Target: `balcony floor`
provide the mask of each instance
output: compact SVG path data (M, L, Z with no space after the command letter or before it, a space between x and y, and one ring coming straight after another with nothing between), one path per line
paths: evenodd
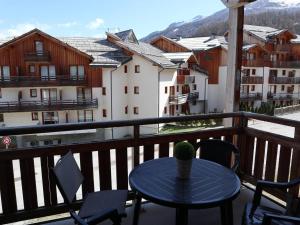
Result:
M144 225L171 225L175 224L175 209L170 208L161 206L154 204L151 203L147 204L143 204L143 209L140 216L139 224ZM189 225L217 225L221 224L220 217L220 208L211 208L213 209L190 210L189 217ZM234 201L233 205L234 215L234 225L240 225L243 211L245 203L251 201L253 196L253 191L250 190L244 187L242 187L241 193L238 198ZM133 207L128 207L127 212L128 216L123 221L122 225L132 225ZM75 223L70 219L49 223L46 223L46 225L72 225ZM280 207L269 200L265 199L262 199L262 204L269 206L274 208L281 209ZM110 225L111 222L100 223L106 225Z

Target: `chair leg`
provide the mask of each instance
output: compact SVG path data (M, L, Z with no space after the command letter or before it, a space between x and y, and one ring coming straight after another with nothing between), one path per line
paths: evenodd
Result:
M120 216L118 216L112 219L113 223L113 225L121 225L121 220L122 220Z

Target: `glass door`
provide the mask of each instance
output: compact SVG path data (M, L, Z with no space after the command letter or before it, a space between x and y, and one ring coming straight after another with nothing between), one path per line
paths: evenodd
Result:
M56 80L56 75L55 66L51 65L50 67L49 65L49 76L50 80Z

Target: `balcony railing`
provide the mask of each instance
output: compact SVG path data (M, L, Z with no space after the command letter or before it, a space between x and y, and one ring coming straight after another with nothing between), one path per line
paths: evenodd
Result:
M300 61L275 61L275 62L273 61L271 62L269 63L271 63L271 67L276 68L300 68Z
M191 84L195 83L195 76L187 75L177 75L177 84Z
M269 83L272 84L300 84L300 77L280 77L270 76L269 79Z
M187 76L185 75L190 75L190 69L186 68L182 68L177 70L178 75Z
M74 153L78 153L81 169L85 179L82 187L83 193L91 192L98 188L102 190L111 190L115 183L117 189L128 189L128 173L135 167L140 164L140 148L143 148L142 155L144 161L150 160L156 157L172 157L172 147L176 142L187 140L194 144L203 139L214 138L230 141L237 145L240 150L240 168L239 172L241 180L255 185L258 179L284 182L299 176L300 149L300 122L276 117L241 112L234 113L161 118L143 119L128 121L118 121L75 124L38 126L29 127L7 128L0 129L0 136L7 136L79 130L92 129L100 129L116 127L133 127L134 133L133 137L110 140L95 140L88 142L33 148L12 149L0 151L0 184L2 212L0 212L0 224L66 212L69 207L64 203L59 203L57 190L51 169L58 157L66 153L70 150ZM147 125L203 120L220 119L233 118L234 126L225 128L216 128L179 133L148 135L144 136L139 134L141 127ZM248 126L248 119L253 119L292 127L295 132L293 138L260 130ZM269 194L273 195L284 201L286 193L280 190L267 190ZM12 161L19 163L20 174L17 176ZM79 196L74 204L74 209L78 208L83 199ZM299 188L288 190L293 196L298 196ZM18 194L16 194L16 185L15 180L16 176L22 185L18 189ZM37 179L35 172L38 164L41 172ZM18 209L18 202L23 202L24 209ZM129 200L133 199L133 195L129 194ZM42 203L38 204L38 199L42 199ZM112 153L116 158L110 157Z
M298 100L300 96L299 93L270 93L270 91L267 95L267 98L270 100L288 100L286 101L291 100Z
M174 105L178 105L183 104L187 102L194 101L198 100L199 96L199 92L191 92L193 93L183 94L179 94L175 96L170 96L169 99L169 104Z
M262 93L241 93L240 96L240 100L243 101L249 101L262 100Z
M0 111L1 113L10 112L22 112L43 111L49 111L70 110L76 110L92 108L97 108L98 106L98 100L96 99L93 99L89 100L67 100L35 101L18 101L0 102Z
M242 65L245 67L263 67L280 68L300 68L300 61L272 61L264 59L250 60L245 60L244 58Z
M261 76L242 76L242 84L263 84L263 77Z
M249 60L244 59L242 63L243 66L246 67L262 67L266 66L266 60L263 59Z
M24 59L25 61L34 62L47 62L51 61L51 56L49 52L47 51L42 51L40 52L26 52L24 55Z
M291 51L291 44L276 44L275 47L275 51L280 52L287 52Z
M47 86L86 86L88 83L86 77L87 76L81 77L72 77L69 75L57 75L48 77L28 76L16 76L4 77L0 78L0 87L28 87Z

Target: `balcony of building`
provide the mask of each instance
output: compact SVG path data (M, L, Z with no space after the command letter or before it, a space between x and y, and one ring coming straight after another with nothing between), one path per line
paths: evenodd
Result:
M279 52L291 52L292 45L290 44L275 44L274 47L274 51Z
M51 169L59 157L71 150L75 154L85 178L82 188L73 205L74 209L78 209L82 202L82 193L88 191L118 189L129 189L127 217L122 224L131 224L133 209L130 204L134 197L128 185L128 175L132 169L145 161L163 157L172 157L174 143L187 140L194 144L204 139L212 138L228 140L237 145L240 151L240 163L239 176L243 185L239 197L233 202L234 212L234 225L240 224L243 210L245 203L252 200L253 192L245 187L254 187L258 179L282 182L288 181L299 176L299 170L300 122L281 118L249 113L239 112L235 113L145 119L132 121L118 121L94 123L55 125L14 128L0 128L0 136L7 136L22 135L38 133L58 132L91 129L100 129L116 127L132 127L134 135L127 138L107 140L95 140L65 145L46 146L35 148L4 149L0 151L0 185L1 193L0 224L32 219L36 222L41 222L41 217L52 216L43 219L51 220L43 224L60 225L74 224L68 217L68 214L60 214L68 211L68 206L63 202L55 183ZM232 118L234 122L232 127L221 127L166 134L141 135L140 131L144 125L161 124L189 121L220 119ZM144 205L139 224L175 224L175 209L168 208L148 203ZM206 210L190 210L189 220L191 225L198 224L212 225L221 224L219 207ZM272 202L264 198L263 203L272 207L281 208L278 204L285 205L286 191L269 189L263 194L272 200ZM289 128L294 132L287 136L282 131L278 134L255 127L247 121L254 119L261 122ZM299 188L288 190L294 196L298 196ZM58 215L65 220L56 221ZM199 152L195 157L199 158Z
M266 66L267 61L262 58L260 59L251 59L253 60L247 59L243 59L242 64L245 67L262 67Z
M287 101L296 100L300 98L299 93L274 93L268 92L267 96L268 100L278 100Z
M263 84L263 76L242 76L242 84Z
M242 93L241 92L240 97L241 102L253 101L260 100L261 102L262 98L262 93Z
M0 102L0 112L2 113L13 112L23 112L44 111L50 111L71 110L75 110L88 109L97 108L98 106L98 100L96 99L93 99L89 100L54 100L32 101L14 101Z
M300 77L282 77L270 76L269 79L269 83L272 84L300 84Z
M188 102L197 101L199 97L199 92L191 92L193 93L182 94L178 94L174 96L170 96L169 99L169 104L172 105L177 105L184 104Z
M41 77L37 76L19 76L1 77L0 80L0 87L35 87L54 86L84 86L88 85L88 80L87 82L86 76L80 77L73 77L69 75L56 75L54 76Z
M278 61L271 61L270 63L270 67L275 68L300 68L300 62L299 60L295 61L297 60L293 61L282 61L276 60Z
M186 76L190 75L190 69L188 68L181 68L177 70L177 74L179 75Z
M51 57L50 52L46 51L37 51L33 52L26 52L24 55L24 60L28 62L49 62L51 61Z

